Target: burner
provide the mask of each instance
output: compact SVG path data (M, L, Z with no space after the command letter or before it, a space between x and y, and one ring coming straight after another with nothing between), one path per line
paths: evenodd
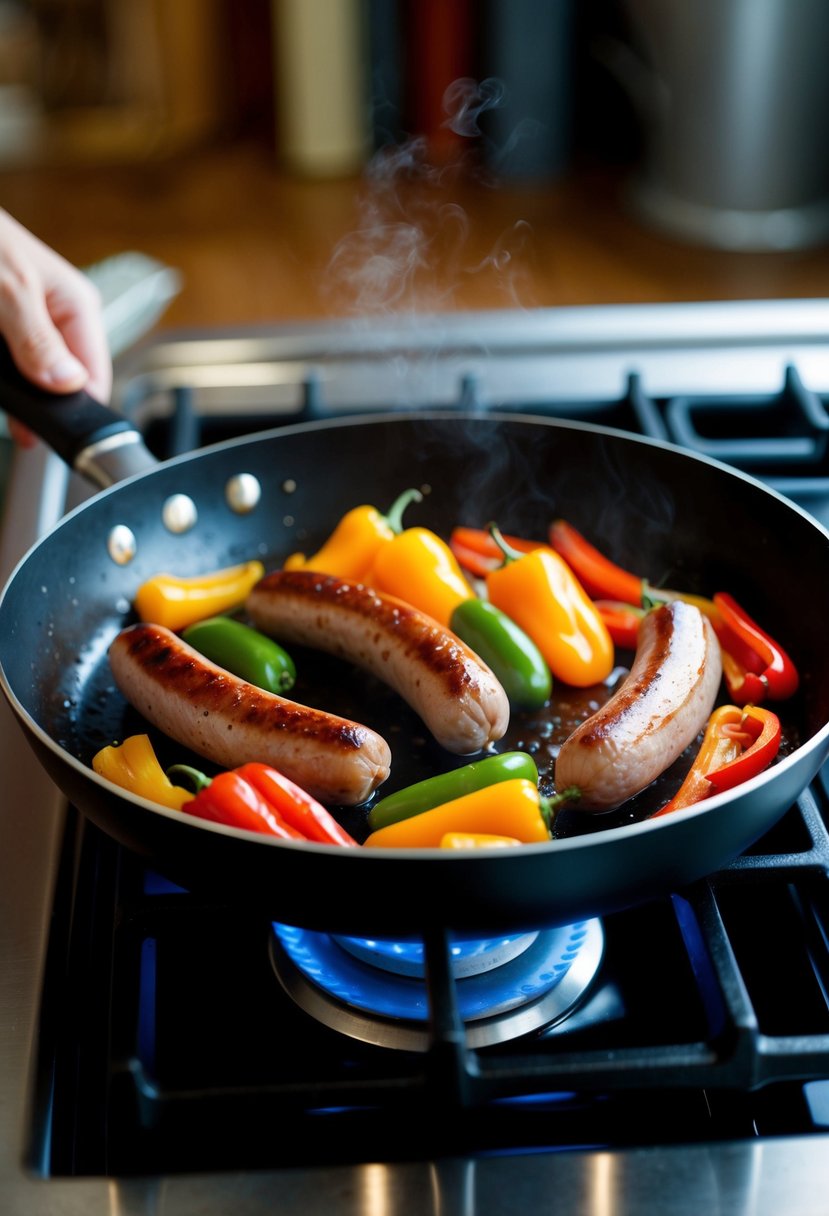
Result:
M425 976L424 947L420 940L391 941L330 935L275 923L271 939L271 959L281 984L298 1005L325 1025L368 1043L421 1052L429 1047L429 991ZM476 940L461 938L451 940L450 952L459 1013L465 1025L469 1047L491 1046L563 1020L578 1004L597 973L603 953L604 934L597 919L533 933Z
M450 962L454 978L466 978L502 966L525 951L538 937L538 932L511 936L478 940L459 940L450 945ZM333 939L343 948L358 958L385 971L404 975L425 977L425 953L422 940L398 941L337 936Z

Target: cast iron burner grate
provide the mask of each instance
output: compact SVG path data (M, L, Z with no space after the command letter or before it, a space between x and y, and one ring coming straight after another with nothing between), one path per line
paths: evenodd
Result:
M763 393L685 393L662 397L646 393L640 373L628 374L621 394L593 399L557 397L552 389L544 396L496 398L490 395L484 374L461 373L446 396L419 403L439 408L524 413L601 425L673 443L745 470L801 505L825 525L829 525L829 415L824 397L805 387L796 365L785 365L779 387ZM198 387L187 383L168 385L148 399L152 383L139 380L124 402L125 410L145 432L148 446L161 459L276 425L307 422L373 411L369 405L342 405L329 398L330 382L311 368L302 370L297 383L295 404L274 414L236 410L204 410ZM382 409L412 410L417 406L383 402Z

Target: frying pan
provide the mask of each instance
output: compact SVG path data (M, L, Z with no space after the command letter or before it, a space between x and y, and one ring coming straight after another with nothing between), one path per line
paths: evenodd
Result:
M187 889L255 903L270 917L302 927L388 937L447 927L460 933L518 931L576 921L667 895L733 860L780 819L823 764L829 743L829 655L823 642L829 606L829 533L798 507L745 474L667 444L597 426L518 415L459 411L400 412L286 426L157 464L126 421L81 395L58 403L16 378L7 361L2 402L92 480L113 483L64 518L17 566L0 599L0 678L6 695L40 761L71 802L94 823ZM96 749L143 727L114 690L105 653L113 636L132 619L131 599L142 580L163 569L189 575L259 556L270 569L295 550L313 551L347 510L364 501L384 508L410 485L427 491L413 521L447 535L453 525L497 520L505 532L542 536L554 515L564 517L654 584L705 593L727 588L783 640L802 673L802 688L781 711L790 752L764 774L693 809L649 822L581 815L568 836L544 845L467 853L346 849L281 842L189 818L128 795L94 774L89 762ZM393 775L384 791L459 760L414 740L424 730L404 713L403 728L391 735ZM330 679L336 708L379 728L388 727L389 700L369 679L344 666ZM262 495L252 510L229 506L227 489L241 473L257 479ZM198 513L192 528L171 532L164 506L176 495L187 495ZM134 557L110 554L112 530L126 526L134 537Z

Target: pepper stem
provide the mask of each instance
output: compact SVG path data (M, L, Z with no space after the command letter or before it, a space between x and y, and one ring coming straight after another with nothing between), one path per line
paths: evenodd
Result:
M166 770L167 777L175 784L181 784L180 778L185 778L185 788L193 787L195 794L206 788L211 784L211 779L200 771L188 765L178 764L172 766Z
M541 797L541 812L549 831L552 831L558 813L566 804L578 801L582 795L579 787L570 786L553 795Z
M668 602L668 599L649 585L646 580L643 580L642 586L641 607L648 611L661 606Z
M398 534L403 531L402 517L406 509L411 502L422 502L423 496L418 489L409 489L401 494L394 502L385 516L385 520L392 531Z
M527 555L517 550L508 544L495 522L490 522L487 526L487 530L504 557L504 566Z

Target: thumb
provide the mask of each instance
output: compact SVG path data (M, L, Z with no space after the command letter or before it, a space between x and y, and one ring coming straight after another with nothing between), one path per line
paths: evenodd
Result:
M61 335L47 316L25 330L12 327L7 333L6 337L13 360L22 374L36 384L50 391L67 393L79 390L87 382L88 372L79 359L71 353Z

